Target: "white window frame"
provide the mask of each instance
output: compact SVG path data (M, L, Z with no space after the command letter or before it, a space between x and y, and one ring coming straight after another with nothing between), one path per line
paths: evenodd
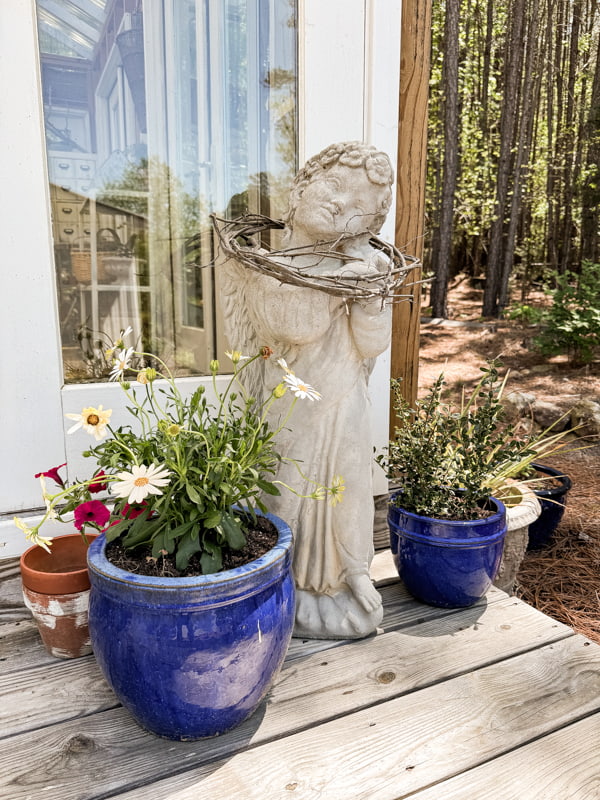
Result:
M123 397L118 386L105 384L63 385L47 170L44 140L39 59L34 0L23 0L18 3L0 3L0 178L3 188L0 204L0 293L3 303L0 325L2 356L0 375L0 558L17 555L25 549L24 537L12 524L13 513L23 516L39 514L40 490L32 474L69 460L70 475L81 474L85 461L76 459L83 447L80 437L66 437L65 412L100 403L117 411ZM299 163L334 141L357 139L371 142L396 160L397 144L401 0L299 0ZM379 359L371 383L375 444L381 446L387 441L389 352ZM394 212L393 207L383 230L383 237L394 240ZM386 491L382 473L375 471L376 492ZM192 386L205 379L184 379Z

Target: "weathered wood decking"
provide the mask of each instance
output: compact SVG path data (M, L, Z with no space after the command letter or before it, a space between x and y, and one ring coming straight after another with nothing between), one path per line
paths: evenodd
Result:
M409 797L419 800L586 800L600 798L600 647L516 599L495 590L473 608L459 611L437 609L412 601L395 576L388 553L377 554L373 573L384 599L385 615L381 633L366 640L344 643L293 640L285 665L272 691L257 713L236 731L219 738L192 743L167 742L142 731L116 701L100 675L93 656L61 662L46 654L21 601L17 561L0 562L0 797L4 800L64 800L117 797L123 800L316 800L378 800ZM380 518L374 540L384 542Z

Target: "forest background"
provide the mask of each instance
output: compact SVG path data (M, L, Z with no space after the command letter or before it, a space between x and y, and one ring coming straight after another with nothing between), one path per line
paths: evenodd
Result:
M600 298L600 13L596 0L443 0L432 5L432 49L429 112L426 229L424 265L434 276L429 300L433 317L446 317L448 283L459 271L483 282L482 317L503 317L511 302L523 313L532 286L556 288L562 274L563 290L580 282L582 271L587 271L586 304Z

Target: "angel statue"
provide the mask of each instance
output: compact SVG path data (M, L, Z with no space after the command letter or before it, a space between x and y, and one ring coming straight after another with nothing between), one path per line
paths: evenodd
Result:
M388 347L391 334L391 305L379 291L390 271L391 259L377 236L392 202L393 171L387 155L361 142L345 142L329 146L306 163L293 180L287 217L278 227L283 228L282 249L267 252L257 244L239 249L239 256L224 253L219 264L226 334L232 346L247 354L267 345L279 359L259 360L246 388L255 398L281 380L281 365L292 376L311 381L321 398L309 388L309 401L296 406L290 426L278 437L279 452L298 463L304 477L329 487L342 476L346 486L342 502L333 504L300 498L290 492L268 498L268 509L287 521L295 535L294 574L298 594L294 636L314 638L361 638L373 632L383 619L382 601L368 574L373 552L372 442L369 421L368 381L376 357ZM283 462L276 478L297 488L299 473L293 463ZM271 409L284 416L292 398L287 396Z

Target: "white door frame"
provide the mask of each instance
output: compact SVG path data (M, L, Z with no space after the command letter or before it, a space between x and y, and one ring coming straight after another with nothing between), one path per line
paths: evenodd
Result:
M3 189L0 199L0 296L4 302L0 322L2 365L0 372L0 558L18 555L26 546L22 535L12 524L12 514L35 514L41 505L40 488L33 474L61 463L82 449L81 440L64 436L68 424L63 414L89 404L117 408L121 395L119 385L97 384L63 386L50 211L50 202L44 140L39 58L34 0L21 0L17 4L0 2L0 178ZM334 141L358 139L373 143L396 160L397 143L401 0L299 0L299 163ZM376 446L387 442L389 352L380 358L372 379L373 417ZM383 230L383 236L393 241L393 207ZM376 492L386 491L382 472L375 470ZM69 464L71 473L81 475L81 461Z

